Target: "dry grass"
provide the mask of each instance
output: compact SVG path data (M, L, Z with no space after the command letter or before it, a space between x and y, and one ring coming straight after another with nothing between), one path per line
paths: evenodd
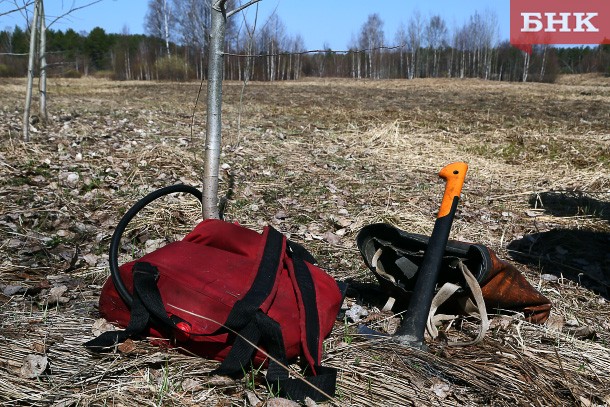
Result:
M561 228L610 233L608 214L603 211L610 199L610 110L610 79L588 76L563 78L558 85L439 80L387 81L314 80L275 84L251 83L245 91L240 130L237 126L240 83L226 83L224 104L223 193L227 192L228 170L236 183L226 211L227 219L258 229L269 223L310 249L334 277L371 281L353 241L361 226L384 220L411 232L430 233L443 188L436 174L449 161L466 160L470 166L452 238L485 243L508 259L507 246L525 236ZM0 285L21 287L17 294L0 296L0 403L40 405L244 405L247 391L255 391L263 401L269 396L261 380L235 382L203 375L217 364L138 343L133 351L100 358L87 353L80 344L91 337L100 285L108 275L106 251L113 228L128 206L152 189L180 182L199 185L205 116L200 105L192 140L189 119L199 84L112 82L100 80L51 80L49 91L52 121L33 135L29 145L19 142L24 81L2 79L0 83ZM520 265L531 282L553 301L553 319L545 326L532 326L518 319L495 318L494 328L482 345L455 350L433 342L429 354L357 337L351 326L339 321L326 345L326 364L340 368L338 405L574 405L610 405L610 307L607 300L566 278L550 279L543 276L553 271L538 264ZM188 197L177 197L155 205L134 222L124 256L182 236L200 217L198 206ZM576 190L595 205L562 212L532 207L532 196ZM35 379L23 379L18 372L28 354L47 355L51 367ZM580 267L597 266L610 273L607 254L579 252ZM48 289L64 284L68 289L65 304L48 305ZM451 337L465 335L472 329L470 321L458 321L445 334ZM579 340L582 327L588 327L595 333ZM323 238L328 232L338 235L333 245ZM68 181L69 173L79 174L77 182Z

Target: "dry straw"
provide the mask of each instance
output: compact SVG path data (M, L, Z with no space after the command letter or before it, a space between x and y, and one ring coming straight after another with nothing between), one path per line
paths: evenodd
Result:
M585 83L567 83L562 86L439 80L361 82L315 80L285 84L250 84L245 91L239 145L235 144L240 83L225 85L222 193L227 193L229 173L236 182L225 217L258 230L269 223L310 249L335 278L373 282L354 246L355 234L365 224L386 221L411 232L430 233L444 186L435 174L450 161L468 161L470 168L452 238L485 243L507 258L506 244L525 235L557 228L588 229L609 233L608 219L591 212L562 217L530 205L529 198L537 193L578 189L599 202L610 202L608 119L598 105L610 103L607 79L587 77ZM92 336L100 287L107 274L105 253L112 230L126 209L152 189L180 182L199 185L201 140L188 138L192 106L184 103L185 94L195 96L198 84L143 84L55 79L49 87L49 109L57 116L26 145L19 143L19 116L10 106L20 106L22 81L2 81L3 107L0 148L0 284L5 294L0 295L0 403L7 405L244 405L249 390L265 400L270 396L260 374L239 381L206 376L218 363L159 348L141 340L103 358L89 353L81 345ZM516 317L493 317L492 328L482 345L460 348L444 347L442 338L423 353L385 340L371 341L354 334L354 327L339 320L325 346L325 364L339 368L337 405L610 405L610 311L607 301L568 279L545 279L537 265L521 266L529 280L554 302L552 322L544 326L529 325ZM179 238L197 223L200 213L191 197L179 196L153 205L130 224L122 256L125 261L140 251ZM19 372L27 355L47 355L48 369L34 380L22 377ZM442 334L450 340L467 338L475 330L474 321L459 320L443 325ZM64 285L68 288L65 304L47 304L48 288ZM80 175L74 184L68 183L68 173ZM365 304L375 316L374 304Z

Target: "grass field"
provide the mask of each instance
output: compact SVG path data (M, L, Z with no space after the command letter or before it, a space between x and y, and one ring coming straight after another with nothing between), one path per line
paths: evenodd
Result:
M475 80L356 81L311 79L281 83L224 83L221 193L227 196L225 218L259 230L269 223L309 249L335 278L374 281L355 246L355 236L364 225L384 221L411 232L430 234L445 186L436 173L450 161L467 161L469 168L451 238L485 244L519 267L530 282L553 302L552 316L543 327L526 323L519 317L494 316L490 332L482 344L463 348L447 347L442 341L431 342L428 354L387 342L371 343L355 335L355 324L338 321L326 345L324 364L340 368L337 405L610 405L610 101L610 78L592 75L561 77L557 84L503 83ZM217 363L166 351L140 341L125 351L103 357L91 355L80 345L94 335L99 291L108 274L108 241L120 217L136 200L156 188L176 183L201 184L205 133L205 88L195 109L199 83L115 82L86 79L49 79L49 124L33 123L30 143L20 141L25 80L0 78L0 402L9 405L250 405L272 401L262 378L235 381L206 375ZM199 205L186 196L154 204L136 219L129 233L141 243L127 245L123 258L181 237L201 218ZM473 329L473 321L460 319L443 327L448 338L462 338ZM47 369L30 379L22 366L28 355L46 357ZM372 317L388 317L366 303Z

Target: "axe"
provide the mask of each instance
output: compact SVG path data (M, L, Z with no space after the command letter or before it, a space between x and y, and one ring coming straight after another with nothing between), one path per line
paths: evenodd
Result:
M424 333L433 298L435 294L435 289L439 276L443 258L465 177L468 167L466 163L457 162L448 165L440 171L439 176L446 181L444 196L436 220L433 231L416 274L416 281L410 299L409 306L397 331L392 337L396 342L425 350ZM390 336L373 330L362 324L358 329L358 333L372 338Z
M442 260L448 240L468 166L463 162L456 162L446 166L439 172L439 176L446 181L445 191L429 243L425 251L423 259L418 269L417 278L409 304L408 308L398 329L393 337L399 343L422 349L425 348L424 339L424 333L441 266Z

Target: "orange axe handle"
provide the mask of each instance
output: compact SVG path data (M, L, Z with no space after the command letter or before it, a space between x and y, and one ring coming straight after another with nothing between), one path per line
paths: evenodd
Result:
M455 196L459 198L465 179L466 173L468 169L468 165L463 162L456 162L446 166L439 172L439 176L446 181L445 191L438 214L437 219L446 216L450 213Z

